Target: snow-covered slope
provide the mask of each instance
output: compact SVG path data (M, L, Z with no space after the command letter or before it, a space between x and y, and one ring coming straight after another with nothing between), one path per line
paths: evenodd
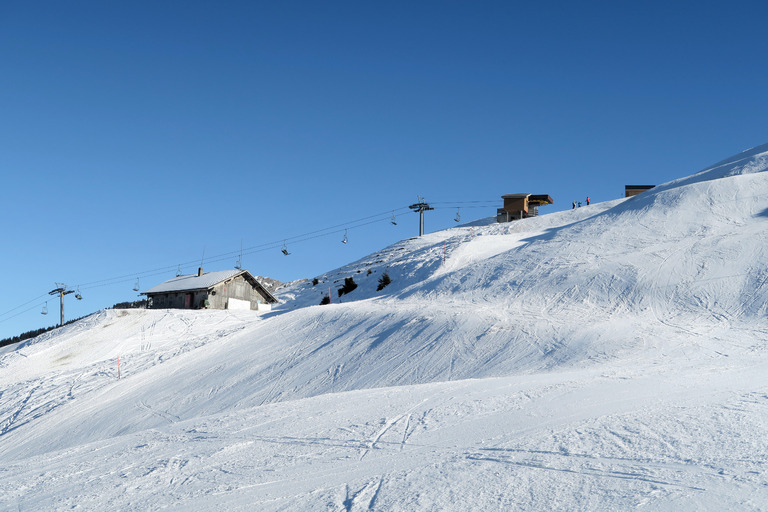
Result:
M577 509L762 507L768 506L768 477L761 465L767 454L760 433L768 422L768 389L766 340L768 304L768 144L743 153L692 176L663 185L634 197L505 224L484 221L403 241L339 269L276 290L283 303L270 314L219 311L141 310L103 311L77 323L0 352L0 504L10 509L121 508L368 510L556 508ZM359 287L340 297L336 290L351 276ZM383 291L376 288L384 272L393 280ZM318 305L331 288L332 305Z

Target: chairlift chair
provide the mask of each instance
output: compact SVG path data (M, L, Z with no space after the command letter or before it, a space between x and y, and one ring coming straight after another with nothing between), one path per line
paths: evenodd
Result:
M393 210L391 219L390 221L392 225L397 225L396 218L396 217Z
M82 300L82 296L79 290L79 286L75 294L75 298L78 300Z
M43 306L41 313L42 315L46 315L48 314L47 301L46 302Z
M240 270L242 270L242 255L243 251L242 244L242 240L241 243L241 248L239 256L235 264L235 269Z
M138 291L140 290L140 286L139 279L138 277L137 280L133 288L134 291Z
M287 246L285 240L282 248L281 251L286 256L290 254L288 250L287 251Z
M456 222L460 222L461 219L459 210L461 209L457 208L456 218L455 216L454 221Z
M345 229L345 232L344 237L342 241L344 244L348 243L348 238L347 234L348 230Z

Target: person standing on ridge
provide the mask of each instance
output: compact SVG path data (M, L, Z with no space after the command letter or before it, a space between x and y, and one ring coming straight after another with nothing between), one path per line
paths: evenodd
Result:
M572 209L575 209L576 207L576 201L573 201L572 205Z
M590 205L590 198L591 197L587 196L586 201L586 205Z

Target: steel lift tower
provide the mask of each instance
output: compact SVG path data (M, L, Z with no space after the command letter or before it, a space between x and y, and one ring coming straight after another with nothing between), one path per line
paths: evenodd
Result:
M67 285L60 283L56 283L57 288L49 292L50 295L59 295L60 299L60 322L59 327L63 326L64 322L64 304L63 300L64 296L75 292L75 290L68 290ZM79 293L75 296L80 300Z
M419 202L415 204L410 205L409 208L416 212L420 213L419 236L422 236L424 232L424 212L430 210L434 210L434 208L424 201L424 200L421 196L417 196Z

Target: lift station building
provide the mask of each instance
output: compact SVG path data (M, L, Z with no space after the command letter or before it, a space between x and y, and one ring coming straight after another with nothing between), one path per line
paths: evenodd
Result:
M634 196L651 189L654 188L654 185L625 185L625 197L630 197Z
M539 206L553 204L553 199L548 195L535 195L527 193L521 193L517 194L507 194L502 196L504 203L503 208L497 209L497 222L508 222L514 220L537 216Z

